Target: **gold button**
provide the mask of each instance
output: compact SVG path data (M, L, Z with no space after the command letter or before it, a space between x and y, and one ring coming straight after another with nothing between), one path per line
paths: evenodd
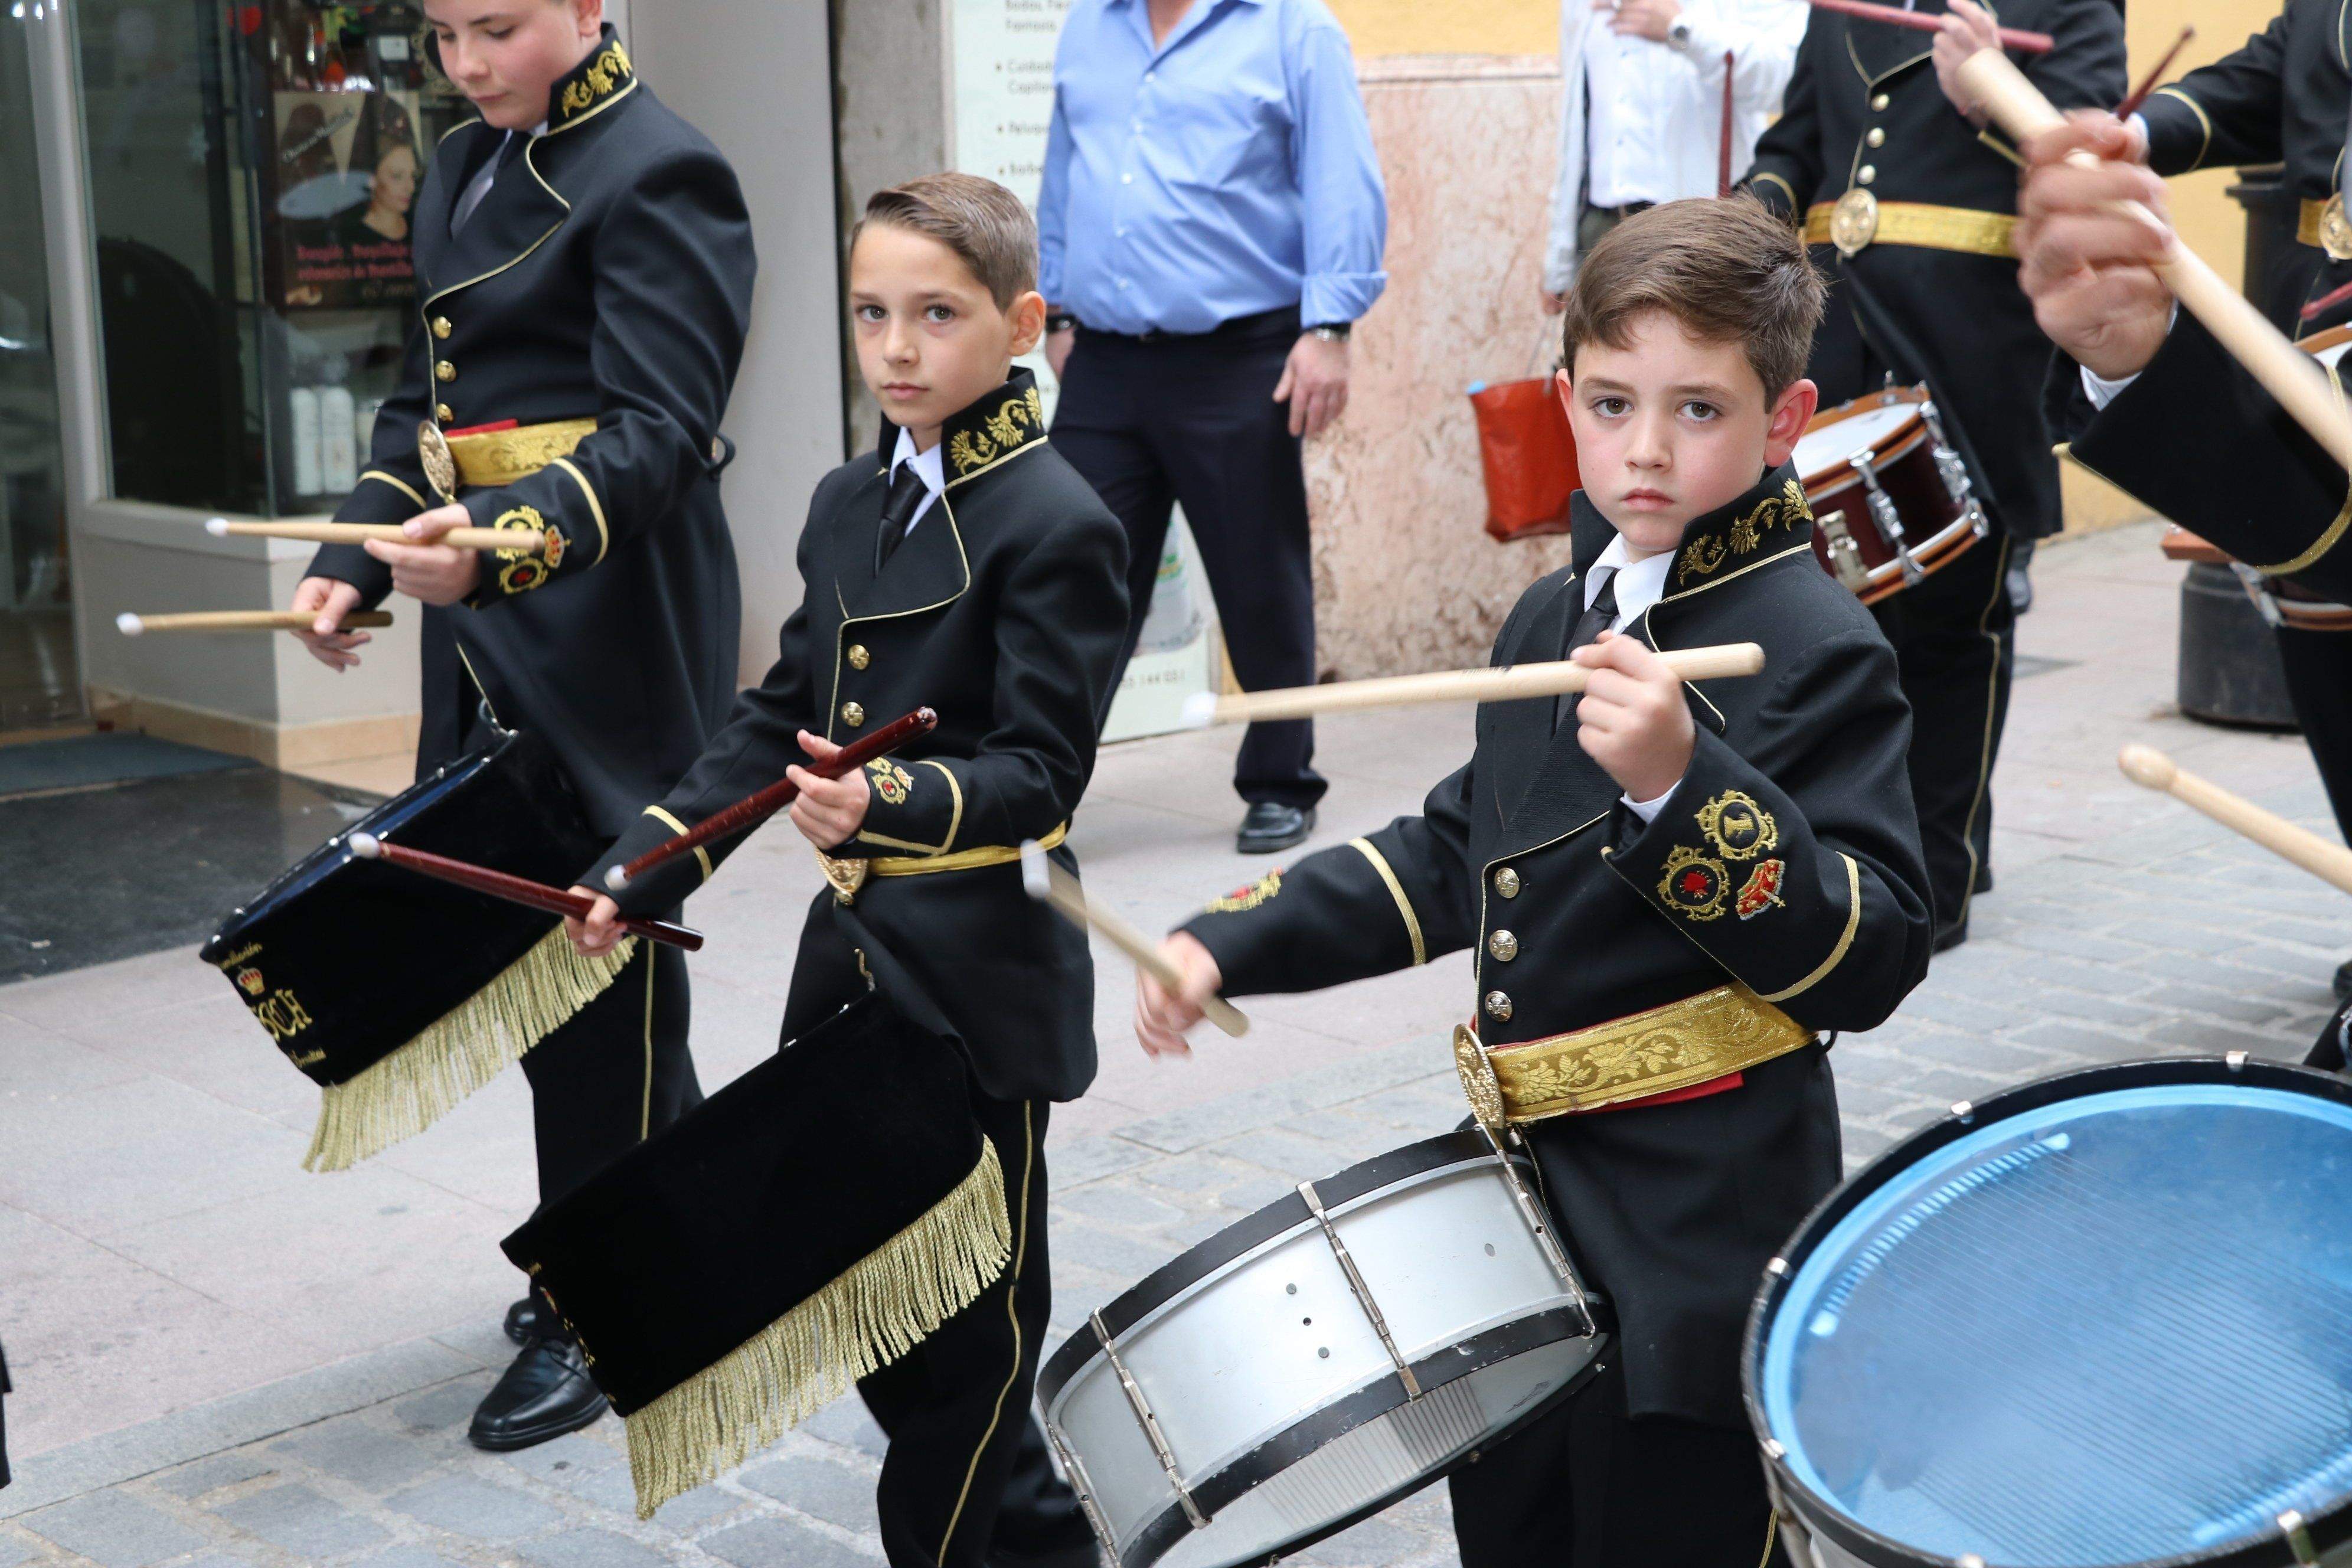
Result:
M1870 101L1870 108L1875 111L1884 111L1890 106L1890 96L1883 92L1874 96Z
M444 360L436 363L435 371L436 378L443 383L453 382L457 377L457 369L451 362Z
M445 315L433 318L430 324L432 332L436 339L446 340L453 331L452 323Z
M446 426L456 418L453 411L446 404L436 404L436 417L437 422Z
M844 722L853 728L862 726L866 716L862 705L853 700L843 704L840 712Z
M716 462L724 461L724 447L722 438L714 435L709 448L711 460Z
M1497 930L1490 934L1487 944L1489 954L1498 962L1507 963L1516 958L1519 950L1518 940L1513 932L1507 930Z
M1884 128L1874 127L1868 132L1864 141L1868 146L1875 148L1883 145L1886 140Z
M1495 890L1501 897L1507 900L1517 898L1521 887L1520 878L1513 868L1502 867L1495 872L1492 880Z
M847 660L853 668L863 671L867 668L871 660L871 656L867 648L862 645L852 645L847 650L846 655Z
M1513 1005L1510 997L1499 989L1488 993L1484 1000L1485 1010L1488 1016L1498 1021L1507 1021L1513 1014Z
M1857 183L1864 185L1871 184L1875 179L1875 166L1864 164L1860 170L1857 176Z

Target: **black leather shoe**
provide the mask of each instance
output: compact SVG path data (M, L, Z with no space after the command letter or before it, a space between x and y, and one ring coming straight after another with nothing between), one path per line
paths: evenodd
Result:
M2347 961L2334 973L2333 992L2338 1002L2352 1000L2352 961Z
M1316 811L1312 806L1302 808L1272 802L1259 802L1249 805L1236 839L1237 851L1245 854L1271 854L1297 846L1307 838L1316 824Z
M584 1358L577 1344L567 1340L539 1338L524 1348L477 1409L467 1435L475 1447L492 1451L509 1451L532 1446L592 1424L605 1412L608 1401L589 1377Z
M1968 938L1968 921L1964 917L1961 921L1937 930L1933 940L1932 952L1939 953L1951 950L1964 943Z
M506 1336L517 1345L527 1345L552 1326L542 1321L535 1298L526 1297L511 1305L506 1313L503 1327Z

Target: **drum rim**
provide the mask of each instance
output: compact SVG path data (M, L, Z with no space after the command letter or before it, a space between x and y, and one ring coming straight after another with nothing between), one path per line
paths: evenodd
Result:
M1458 1469L1482 1450L1508 1438L1572 1397L1604 1368L1614 1341L1605 1318L1586 1336L1582 1313L1559 1305L1485 1331L1412 1363L1424 1391L1435 1390L1507 1360L1571 1340L1591 1338L1596 1347L1591 1357L1559 1388L1456 1458L1260 1557L1245 1560L1245 1568L1276 1563L1370 1517ZM1407 1405L1402 1382L1391 1373L1282 1430L1189 1487L1196 1502L1213 1519L1231 1504L1340 1437ZM1173 1500L1148 1520L1118 1557L1118 1568L1146 1568L1194 1532L1181 1504Z
M1922 411L1935 400L1921 384L1913 384L1864 394L1814 415L1798 438L1800 446L1805 438L1860 415L1898 406L1908 407L1909 418L1894 426L1884 451L1874 442L1871 448L1879 468L1905 457L1928 435ZM1810 502L1817 496L1860 482L1850 463L1843 453L1832 464L1810 476L1801 470L1798 477Z
M1764 1453L1779 1512L1792 1512L1807 1531L1822 1535L1865 1562L1915 1568L1948 1568L1951 1560L1921 1552L1864 1527L1801 1482L1767 1423L1760 1390L1761 1360L1769 1320L1805 1261L1834 1226L1897 1173L1935 1151L1995 1122L2064 1101L2116 1089L2158 1086L2234 1084L2305 1093L2352 1107L2352 1081L2320 1069L2260 1058L2225 1056L2147 1058L2063 1070L1996 1093L1926 1125L1876 1156L1833 1189L1800 1224L1768 1268L1750 1307L1740 1352L1742 1395L1751 1427ZM2277 1538L2260 1536L2214 1551L2147 1559L2101 1568L2283 1568ZM2315 1547L2323 1553L2352 1539L2352 1492L2345 1492L2304 1521Z
M1205 1277L1292 1228L1314 1223L1314 1215L1295 1186L1293 1191L1240 1218L1156 1268L1097 1310L1103 1325L1116 1340ZM1444 1165L1495 1159L1495 1147L1476 1131L1458 1130L1398 1147L1313 1182L1326 1209L1335 1209L1384 1185ZM1036 1395L1041 1407L1050 1408L1076 1373L1102 1352L1090 1326L1075 1331L1039 1369ZM1507 1156L1531 1173L1533 1162L1521 1151Z

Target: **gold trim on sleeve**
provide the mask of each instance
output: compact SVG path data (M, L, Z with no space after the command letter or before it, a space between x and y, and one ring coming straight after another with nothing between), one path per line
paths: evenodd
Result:
M1790 218L1792 224L1800 224L1804 220L1805 215L1803 205L1799 200L1790 182L1780 174L1769 172L1760 172L1754 176L1754 181L1760 182L1769 180L1780 187L1788 195L1790 206Z
M964 809L964 802L960 784L955 775L944 763L931 759L922 759L917 764L935 767L947 781L952 799L952 805L950 823L940 847L942 853L951 848L956 840Z
M2207 111L2188 93L2177 86L2168 85L2158 89L2151 96L2174 98L2187 106L2196 117L2201 128L2202 138L2198 154L2185 172L2190 172L2199 168L2209 152L2213 133L2212 123Z
M677 834L683 835L689 831L687 826L673 815L657 805L647 805L644 814L654 817L671 827ZM705 847L698 845L692 850L701 868L702 880L707 883L714 874L714 866Z
M1387 888L1403 921L1409 937L1413 966L1426 964L1427 957L1422 928L1409 900L1391 867L1381 851L1365 837L1351 838L1349 844L1364 855Z
M419 508L420 511L432 510L432 504L408 484L384 470L371 468L361 473L357 483L363 483L370 479L375 479L392 486L404 493Z
M586 477L567 457L558 457L548 466L561 468L572 476L586 496L593 516L600 533L600 548L591 566L601 563L609 550L609 532L604 513L595 491Z
M2346 502L2328 527L2303 552L2281 563L2255 567L2256 571L2266 576L2286 576L2308 568L2326 555L2340 542L2352 522L2352 491L2348 491ZM2341 410L2347 407L2346 392L2336 365L2327 363L2325 367L2336 395L2336 406Z
M1848 870L1849 896L1849 913L1843 931L1832 952L1821 965L1791 987L1761 996L1759 1000L1767 1004L1774 1004L1792 998L1810 989L1833 971L1847 953L1858 931L1861 910L1861 893L1858 865L1851 856L1839 852Z

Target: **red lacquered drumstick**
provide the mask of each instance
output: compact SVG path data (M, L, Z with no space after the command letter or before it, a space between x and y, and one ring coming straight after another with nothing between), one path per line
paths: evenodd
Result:
M584 919L595 906L593 898L440 855L383 841L373 834L352 833L349 841L352 853L361 858L380 859L410 870L545 912ZM704 940L700 932L669 922L644 918L625 918L618 923L630 933L692 952L700 950Z
M2118 121L2126 121L2142 107L2179 53L2195 37L2194 26L2184 26L2177 40L2142 80L2113 111Z
M605 886L615 894L625 890L633 879L650 869L715 839L755 825L792 805L800 791L789 779L781 780L716 813L684 834L667 839L623 866L607 870ZM843 749L830 763L812 765L808 771L826 779L843 776L935 728L939 719L935 710L923 706Z
M1718 159L1718 199L1727 198L1731 195L1733 179L1731 165L1733 136L1735 52L1727 50L1724 62L1725 71Z
M1940 31L1940 14L1926 15L1860 0L1808 0L1813 7L1922 31ZM2001 47L2030 53L2045 53L2054 47L2054 39L2050 34L2004 27L1996 29Z

